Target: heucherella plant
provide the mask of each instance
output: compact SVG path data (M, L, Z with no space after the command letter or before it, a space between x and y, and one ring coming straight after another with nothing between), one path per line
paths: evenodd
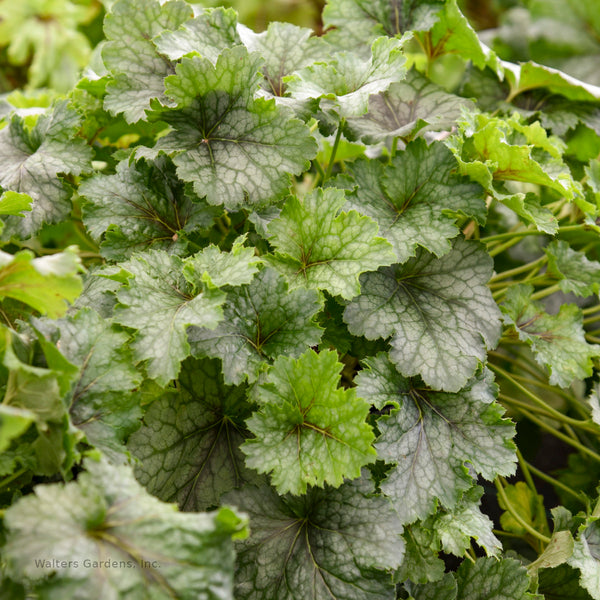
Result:
M61 84L54 93L7 94L0 100L0 452L0 594L1 598L320 600L516 600L552 598L600 598L600 386L597 379L600 351L600 89L557 68L530 61L519 64L498 58L508 27L483 43L455 1L328 0L323 13L324 35L287 23L272 23L260 34L239 23L232 8L203 8L180 0L116 0L105 13L103 39L74 88ZM535 445L555 439L568 457L568 469L543 469L535 459ZM600 32L597 16L588 1L568 23ZM45 80L34 61L34 86Z

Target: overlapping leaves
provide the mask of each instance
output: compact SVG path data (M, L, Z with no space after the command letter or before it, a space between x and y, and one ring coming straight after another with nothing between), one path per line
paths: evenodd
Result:
M209 59L198 56L185 57L176 67L176 74L166 78L166 95L175 107L170 110L159 110L157 116L171 125L172 130L165 136L158 139L154 148L138 148L138 156L155 157L161 153L169 154L177 168L177 175L184 181L192 183L198 196L207 198L209 203L235 209L245 205L255 206L271 202L283 193L289 183L289 174L299 174L308 167L308 162L316 153L316 145L306 126L275 105L274 101L253 98L260 80L259 69L262 61L255 55L250 55L243 46L223 50L214 65Z

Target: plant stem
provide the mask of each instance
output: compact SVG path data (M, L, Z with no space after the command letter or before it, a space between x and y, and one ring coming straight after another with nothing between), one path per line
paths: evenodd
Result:
M317 159L313 163L317 172L317 176L316 180L320 179L322 183L325 179L325 173L321 165Z
M542 264L547 261L547 257L544 253L544 255L537 259L531 262L521 266L500 273L496 275L490 279L490 283L494 283L502 280L508 278L513 277L522 273L526 272L535 267Z
M23 468L19 470L8 476L1 481L0 482L0 488L5 486L7 485L27 472L27 468Z
M527 418L541 428L547 431L559 439L560 439L569 445L586 454L598 462L600 462L600 455L585 446L578 441L564 434L542 420L538 418L526 409L519 407L519 411Z
M332 172L334 163L341 137L343 128L345 124L345 118L342 118L338 127L333 147L331 152L327 169L324 176L323 183L330 177Z
M525 480L528 485L533 493L537 495L537 490L529 470L528 466L521 453L519 449L517 448L516 452L519 464Z
M526 522L516 510L508 498L503 487L498 478L494 482L500 498L506 509L517 522L531 535L538 540L547 545L550 541L550 538L539 532Z
M492 364L489 364L490 369L503 377L521 391L537 405L558 421L596 433L598 433L597 427L592 425L590 421L582 421L578 419L574 419L553 408L531 391L520 383L502 368Z
M531 295L531 300L537 300L543 298L560 291L560 287L557 283L551 286L543 289Z
M530 463L527 463L527 466L530 472L537 477L550 484L555 487L559 488L573 497L583 504L587 506L586 500L577 492L565 484L538 469Z
M600 311L600 304L596 304L596 305L583 309L582 312L584 316L588 315L593 314Z

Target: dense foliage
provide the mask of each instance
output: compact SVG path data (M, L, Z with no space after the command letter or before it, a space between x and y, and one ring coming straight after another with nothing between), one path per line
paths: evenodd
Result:
M505 9L501 23L478 36L455 0L328 0L318 31L276 21L260 34L241 24L232 8L204 8L178 0L118 0L103 7L91 1L25 0L0 3L0 60L6 60L1 86L26 86L0 96L0 452L0 597L17 599L313 599L513 600L559 598L600 600L600 329L600 87L596 87L600 26L595 0L482 4L481 22Z

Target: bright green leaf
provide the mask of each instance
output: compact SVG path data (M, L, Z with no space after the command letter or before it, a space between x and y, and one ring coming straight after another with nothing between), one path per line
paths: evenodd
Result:
M361 216L355 211L340 213L346 199L343 191L333 188L319 189L300 200L294 196L288 199L279 217L271 222L267 229L271 236L270 240L277 252L269 262L286 276L292 288L303 287L328 290L331 294L350 299L360 294L359 275L366 271L371 271L393 262L394 257L390 244L377 235L378 227L369 217Z
M18 437L27 430L32 423L36 420L36 416L34 412L27 409L1 404L0 407L0 452L4 452L9 446L12 440Z
M194 284L199 278L218 287L226 285L235 286L249 284L258 270L262 260L256 256L253 248L244 246L245 236L234 241L230 252L222 252L215 246L211 245L186 260L183 273L190 283Z
M536 494L524 481L517 481L515 485L510 485L504 486L504 492L510 504L524 521L534 529L547 536L550 534L547 522L543 496ZM503 530L523 536L527 533L524 527L508 512L506 504L501 497L497 497L500 508L504 510L500 517L500 522Z
M64 251L51 255L35 258L32 252L24 250L13 255L0 251L0 298L14 298L30 306L42 314L55 318L63 314L67 309L68 303L72 303L82 290L82 283L78 274L81 270L81 264L76 247L68 247Z
M339 487L346 478L359 477L361 467L375 460L375 451L371 446L374 436L371 426L365 422L370 408L366 401L356 396L355 390L338 388L342 364L337 361L337 352L323 350L318 354L311 349L296 360L282 356L278 358L269 370L264 383L259 386L258 397L261 407L247 422L248 428L256 437L245 442L242 448L247 457L246 464L261 473L271 474L272 482L280 493L305 494L308 485L322 486L326 483Z
M0 215L21 215L22 211L31 211L32 198L27 194L9 191L1 193L0 198Z

